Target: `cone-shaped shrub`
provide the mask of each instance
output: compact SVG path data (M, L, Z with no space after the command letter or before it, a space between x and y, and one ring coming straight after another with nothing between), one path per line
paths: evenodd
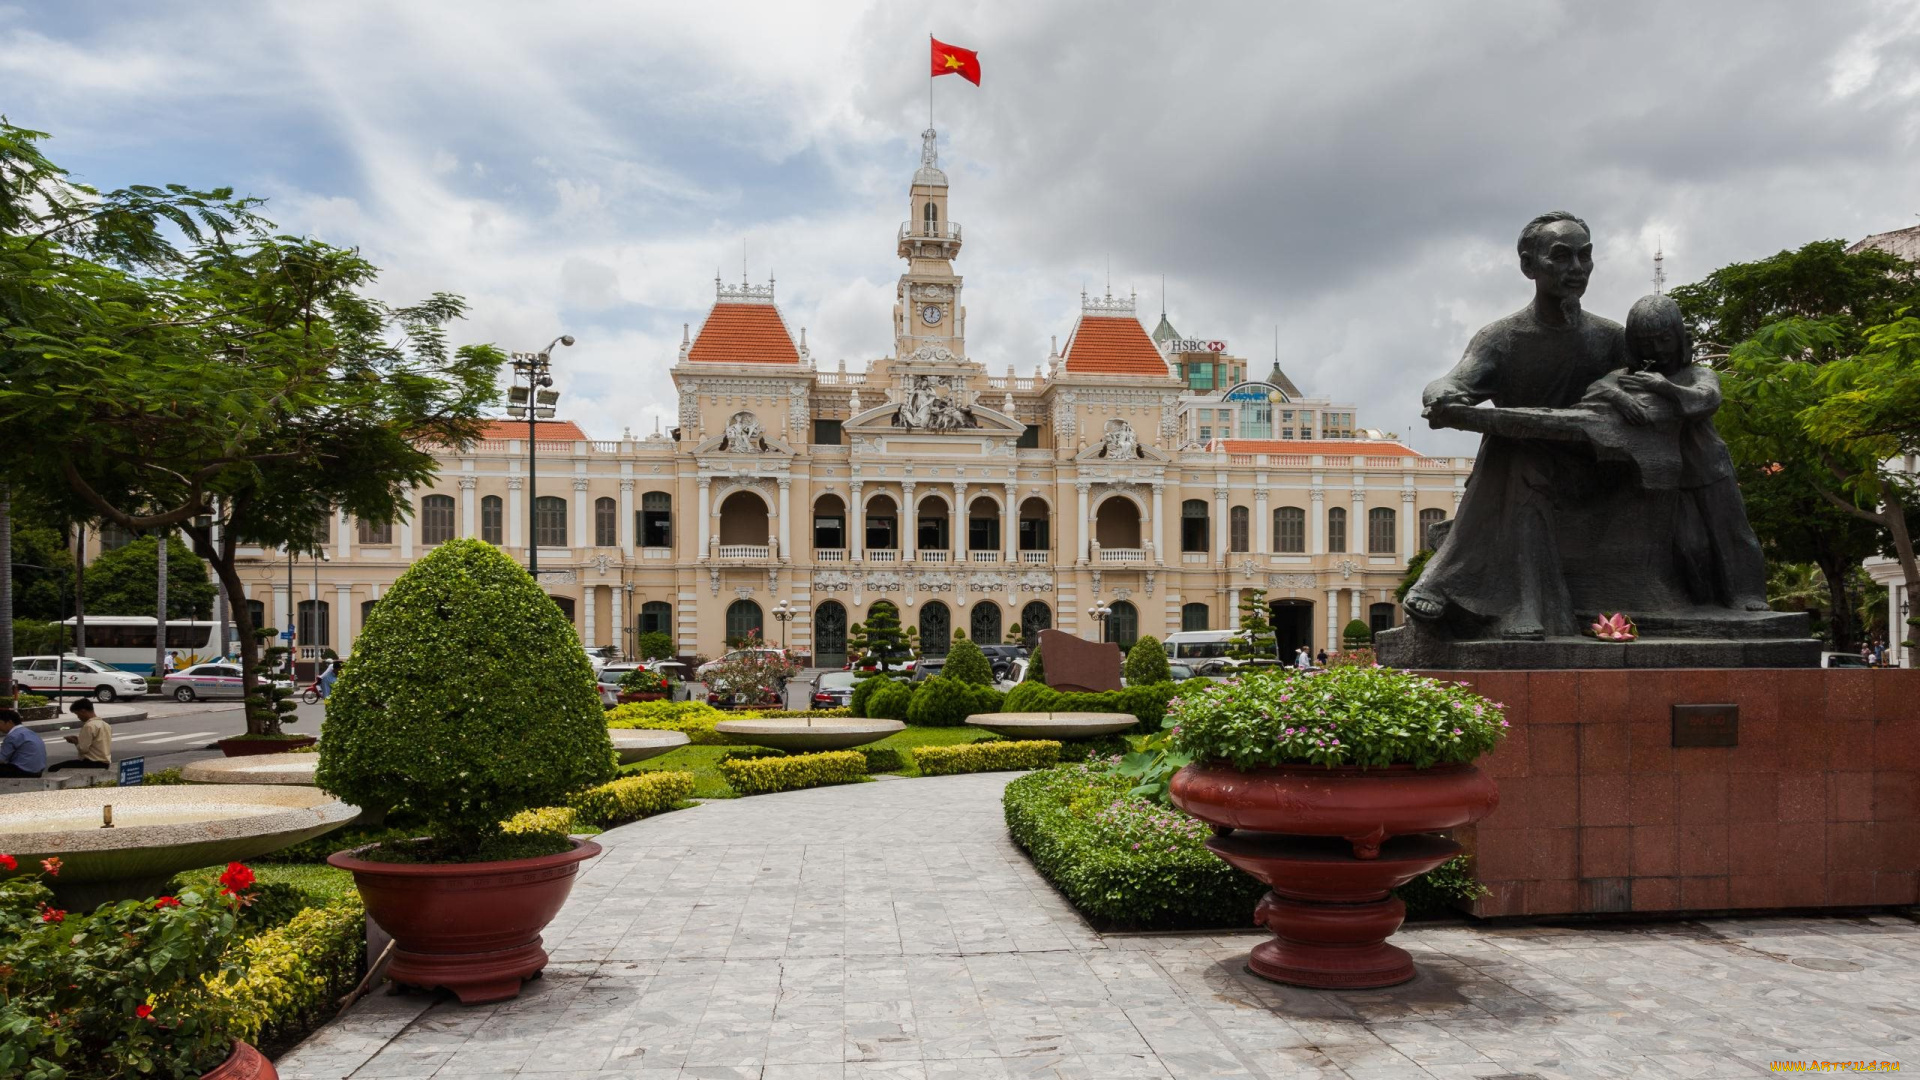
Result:
M965 637L956 635L950 649L941 673L944 677L975 685L985 686L994 683L991 665L979 647Z
M1129 685L1148 685L1172 680L1172 674L1164 646L1150 635L1142 635L1130 649L1125 660L1123 673Z
M568 794L612 779L614 760L590 664L567 620L527 573L500 550L476 539L443 543L401 575L372 611L328 703L315 782L351 803L364 806L407 806L426 820L438 859L471 859L505 820L528 808L565 804Z

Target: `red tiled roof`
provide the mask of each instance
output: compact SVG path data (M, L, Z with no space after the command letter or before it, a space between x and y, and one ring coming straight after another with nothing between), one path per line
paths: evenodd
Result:
M588 437L573 421L536 421L536 439L543 441L586 441ZM510 419L489 421L483 426L479 438L491 440L525 439L527 435L527 421Z
M1399 443L1367 440L1262 440L1229 438L1223 441L1227 453L1353 455L1382 456L1420 456L1417 452Z
M1169 377L1168 366L1137 319L1129 316L1097 316L1083 315L1069 339L1065 355L1065 369L1070 374L1145 376Z
M766 304L716 303L693 342L688 357L691 362L799 364L798 350L775 306Z

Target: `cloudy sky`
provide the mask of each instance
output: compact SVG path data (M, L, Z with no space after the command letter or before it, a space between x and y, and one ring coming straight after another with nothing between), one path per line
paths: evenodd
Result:
M1594 225L1599 265L1589 307L1616 318L1650 286L1652 252L1663 244L1671 283L1807 241L1904 228L1920 218L1920 7L1908 2L1468 3L871 3L304 3L112 3L0 5L0 107L14 123L54 132L53 156L90 183L227 184L264 198L280 227L363 248L385 271L380 291L395 301L450 289L473 303L466 338L534 349L564 329L580 339L556 364L567 412L600 438L674 416L669 375L684 322L698 323L711 303L714 276L777 277L780 305L823 365L859 366L888 351L894 241L927 112L927 33L981 52L984 86L941 78L934 101L955 219L965 225L970 352L996 372L1034 370L1075 320L1081 288L1138 289L1147 324L1157 316L1161 275L1174 324L1186 335L1225 339L1264 368L1278 326L1280 363L1307 391L1358 404L1364 423L1401 432L1428 453L1466 452L1469 439L1427 431L1417 417L1419 387L1451 365L1474 329L1525 301L1512 240L1533 213L1570 208Z

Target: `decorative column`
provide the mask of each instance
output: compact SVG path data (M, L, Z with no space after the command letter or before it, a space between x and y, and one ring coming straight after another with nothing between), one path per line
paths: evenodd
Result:
M1215 541L1213 562L1217 565L1225 566L1228 558L1229 538L1228 501L1230 490L1223 486L1214 488L1214 525Z
M398 523L399 529L400 554L402 559L411 561L413 554L413 529L411 516L402 518ZM412 491L410 487L402 486L400 494L401 501L410 503Z
M510 549L521 549L526 541L523 537L524 519L522 492L524 479L516 476L507 478L507 486L509 490L509 504L507 516L508 534L508 545Z
M292 626L293 598L291 587L283 583L276 583L273 587L276 600L278 630L284 631Z
M918 505L915 499L915 485L911 482L903 482L902 487L904 507L902 515L906 523L900 545L901 554L904 561L911 562L916 559L917 543Z
M851 482L850 487L848 554L851 562L860 562L862 558L862 546L864 541L865 509L862 493L863 485L859 482Z
M1313 555L1321 555L1327 553L1327 531L1325 502L1325 492L1323 488L1314 487L1309 490L1310 502L1310 520L1311 538L1309 552Z
M970 517L967 505L968 493L966 484L954 484L955 503L950 515L951 520L949 549L953 554L954 561L968 561L970 548L967 532Z
M350 653L353 640L352 625L352 585L336 583L336 595L334 605L336 616L336 651L344 656Z
M619 509L619 527L620 545L625 556L631 558L634 554L635 546L633 500L635 481L631 479L622 479L619 483L620 496Z
M699 477L697 481L698 494L697 513L698 548L698 560L705 560L709 558L710 531L711 523L710 498L710 477Z
M1339 631L1338 614L1339 588L1327 588L1326 593L1326 628L1327 632L1325 648L1331 653L1339 649L1341 640Z
M1416 505L1416 491L1404 488L1401 492L1401 517L1402 550L1397 554L1404 560L1412 557L1421 547L1417 536L1418 516Z
M1164 494L1164 482L1157 480L1152 485L1152 512L1153 516L1152 529L1156 562L1163 564L1166 547L1164 533L1165 507Z
M336 543L338 553L343 562L351 558L355 528L347 513L343 510L337 514ZM214 531L213 536L217 541L218 532Z
M610 587L611 616L610 623L612 634L611 644L619 650L619 654L624 657L626 653L624 638L625 629L623 607L623 588L617 583Z
M1274 550L1271 529L1272 523L1268 508L1268 494L1265 476L1260 476L1257 480L1254 511L1255 539L1251 550L1263 559Z
M1227 599L1228 629L1234 631L1241 630L1240 594L1241 590L1235 588L1227 591Z
M1362 588L1356 587L1349 590L1350 598L1350 620L1361 620Z
M1075 485L1077 496L1078 516L1076 525L1078 554L1077 561L1084 563L1090 560L1091 543L1093 536L1093 523L1090 519L1089 497L1090 493L1090 481L1080 480Z
M778 485L779 539L780 548L778 555L783 560L791 560L793 551L791 535L790 494L791 479L786 477L777 478Z
M587 585L582 589L582 642L590 647L597 645L595 618L595 596L598 590L597 586Z
M1364 554L1370 550L1370 531L1367 516L1365 489L1356 487L1351 493L1351 507L1348 524L1347 551L1353 554Z
M1005 500L1001 515L1001 544L1003 555L1003 562L1010 564L1016 563L1018 518L1017 493L1017 484L1010 482L1004 485Z
M568 543L569 548L588 548L593 546L594 535L589 531L589 501L587 497L588 482L585 478L577 477L573 480L574 502L573 511L574 527Z
M478 478L467 476L457 477L458 482L460 509L460 526L459 537L470 538L476 535L476 500L474 494Z

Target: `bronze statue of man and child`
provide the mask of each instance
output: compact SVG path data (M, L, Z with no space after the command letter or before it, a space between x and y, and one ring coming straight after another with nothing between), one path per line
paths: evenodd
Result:
M1580 304L1593 271L1592 233L1579 217L1555 211L1529 221L1518 240L1520 270L1536 287L1530 304L1478 331L1456 368L1424 389L1423 414L1433 426L1482 432L1481 449L1455 515L1403 604L1410 624L1379 636L1381 662L1420 667L1799 666L1817 662L1817 644L1807 637L1805 615L1768 612L1761 549L1747 519L1729 454L1712 423L1722 395L1713 369L1693 362L1690 336L1677 303L1662 294L1645 296L1632 306L1625 326L1586 312ZM1639 625L1643 641L1632 653L1579 636L1598 614L1624 612Z

